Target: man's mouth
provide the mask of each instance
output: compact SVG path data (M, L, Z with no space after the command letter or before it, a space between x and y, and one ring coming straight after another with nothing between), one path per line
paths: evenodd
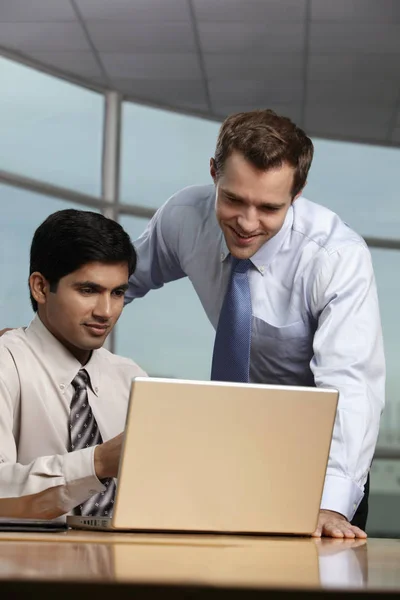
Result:
M230 227L231 230L234 234L237 239L240 243L247 244L251 242L253 240L261 234L256 233L250 234L242 234L232 227Z
M100 335L104 334L109 328L109 325L104 325L96 323L85 323L84 325L93 333Z

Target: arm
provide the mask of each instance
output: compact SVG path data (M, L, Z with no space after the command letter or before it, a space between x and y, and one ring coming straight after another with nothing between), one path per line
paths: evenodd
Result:
M384 404L385 368L381 327L377 294L370 254L362 243L350 245L324 257L323 263L314 281L311 295L314 313L318 319L318 325L314 340L314 356L310 364L318 387L332 387L339 390L339 401L329 458L321 508L337 512L351 520L363 495L364 486L369 471L378 437L380 417Z
M54 487L41 492L20 497L0 498L0 518L20 519L24 518L31 519L39 519L50 520L59 517L62 513L59 512L54 504Z
M143 234L134 243L138 259L136 270L129 280L129 288L125 295L125 304L130 303L133 299L143 297L148 291L162 287L165 283L179 279L186 276L180 263L178 250L179 246L179 236L183 207L171 205L169 200L154 215Z
M12 497L21 499L15 509L21 517L42 518L53 518L69 512L76 506L97 492L103 491L105 488L96 475L94 460L95 447L87 448L70 453L39 457L28 464L18 463L19 411L20 392L18 374L11 356L6 348L0 348L0 504L9 508ZM40 427L40 423L32 423L32 433ZM32 502L22 498L27 496L31 496Z

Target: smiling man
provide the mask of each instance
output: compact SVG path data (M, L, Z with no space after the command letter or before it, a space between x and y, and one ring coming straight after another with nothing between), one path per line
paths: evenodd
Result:
M9 331L0 338L0 506L3 516L12 516L51 519L71 512L84 515L110 516L112 512L122 439L132 377L146 374L131 360L113 355L102 347L122 312L129 276L133 274L136 263L136 254L129 237L119 224L96 213L64 209L48 217L35 232L31 247L29 283L32 307L37 314L28 327Z
M369 472L378 434L380 416L384 403L385 370L378 302L370 254L363 239L344 224L335 213L302 197L313 154L313 143L294 123L268 109L229 116L222 124L210 170L214 185L189 187L175 194L157 212L144 233L135 243L139 267L131 278L125 301L140 297L172 280L189 277L216 332L211 377L216 380L292 385L331 387L339 389L340 397L316 536L365 537Z

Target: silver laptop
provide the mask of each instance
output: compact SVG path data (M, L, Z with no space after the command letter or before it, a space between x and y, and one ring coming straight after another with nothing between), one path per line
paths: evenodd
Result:
M66 521L71 527L114 530L285 534L310 535L316 528L339 393L331 389L194 381L138 377L133 380L118 478L116 497L112 518L102 518L69 516Z

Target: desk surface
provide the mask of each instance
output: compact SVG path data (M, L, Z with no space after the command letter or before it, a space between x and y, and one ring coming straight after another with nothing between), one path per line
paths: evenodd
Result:
M268 588L373 590L400 591L400 540L371 539L367 540L340 540L300 538L272 538L232 536L131 534L68 531L60 533L0 533L0 581L33 581L96 582L189 586L210 586L217 588L264 589Z

